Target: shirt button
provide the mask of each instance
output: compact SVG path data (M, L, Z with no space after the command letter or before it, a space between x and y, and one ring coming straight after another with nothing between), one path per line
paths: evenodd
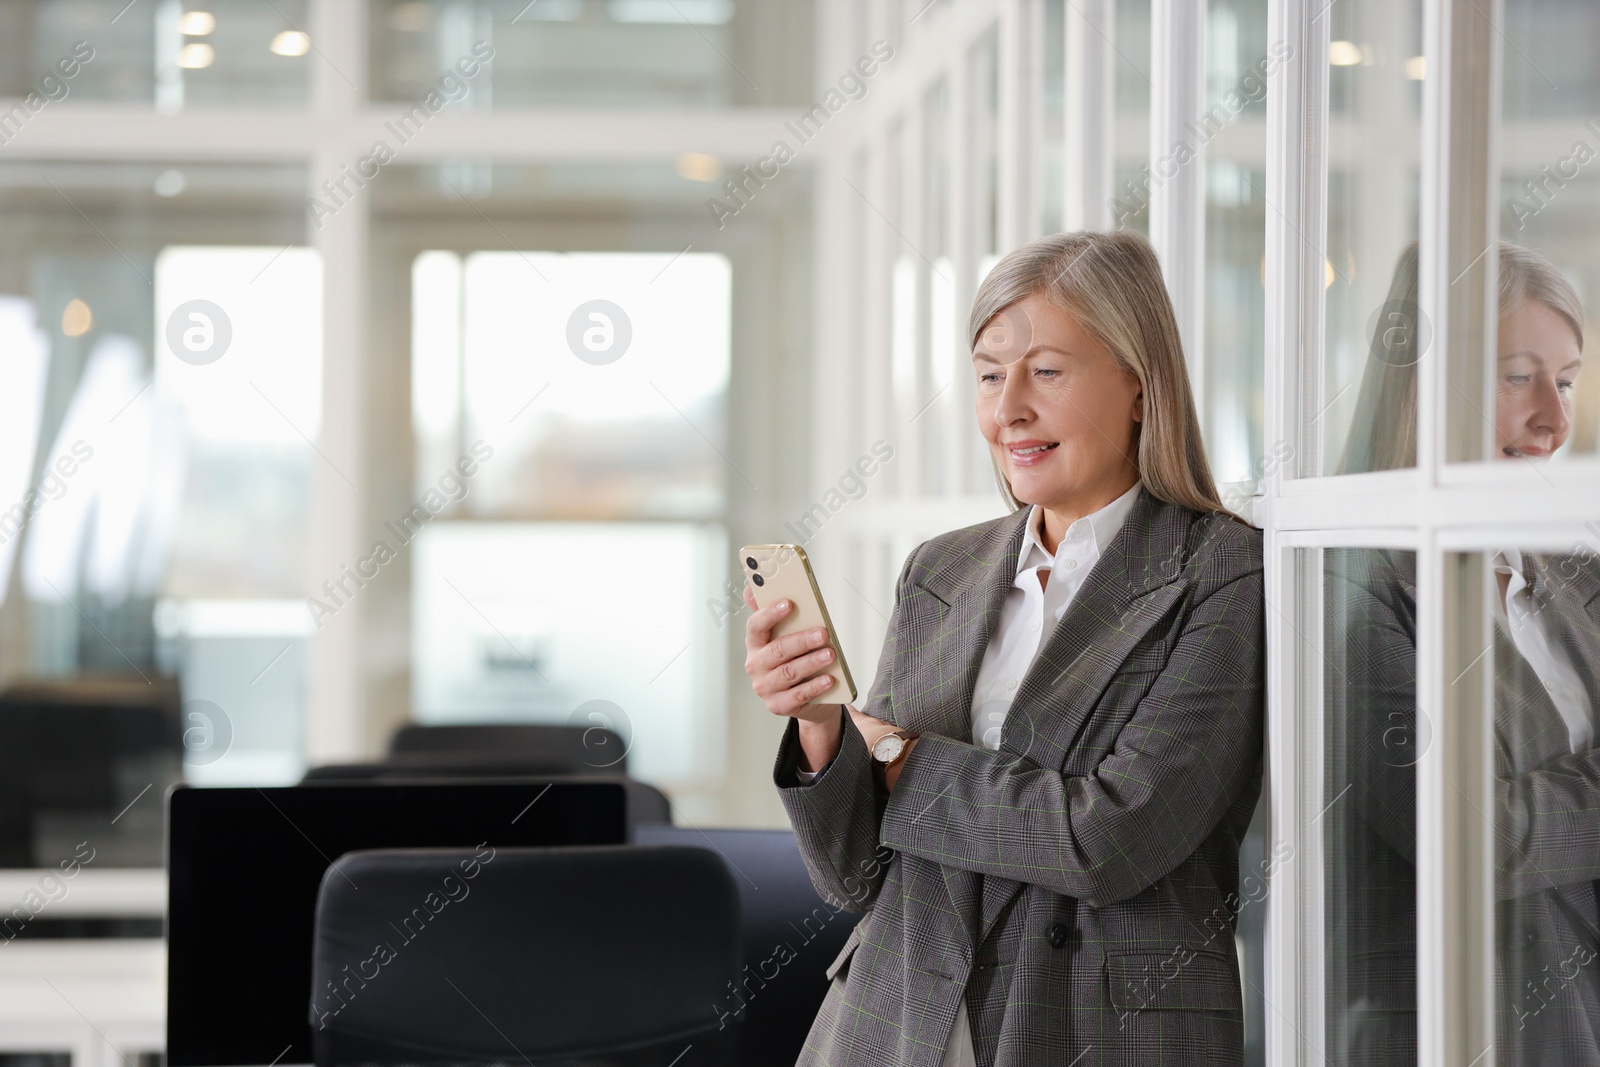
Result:
M1006 686L1007 690L1015 690L1018 684L1017 680L1015 678L1008 680Z
M1032 632L1037 632L1040 630L1041 626L1040 622L1036 620L1032 623L1030 628Z
M1077 561L1072 559L1063 560L1062 566L1066 569L1070 570L1075 569L1078 565Z

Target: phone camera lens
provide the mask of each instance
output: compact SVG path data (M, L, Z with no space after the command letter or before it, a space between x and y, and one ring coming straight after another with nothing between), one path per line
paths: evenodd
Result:
M764 586L764 580L759 573L752 575L752 582L757 586Z
M756 559L752 556L746 556L745 562L749 569L754 570L758 569L758 564Z

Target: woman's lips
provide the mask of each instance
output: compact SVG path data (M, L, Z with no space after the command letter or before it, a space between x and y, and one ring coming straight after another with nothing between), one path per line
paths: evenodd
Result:
M1020 452L1016 446L1008 446L1007 450L1011 463L1018 466L1027 466L1036 465L1044 461L1058 446L1059 442L1048 444L1036 451L1028 451ZM1029 445L1025 448L1037 448L1037 445Z
M1512 444L1504 447L1501 451L1508 457L1519 457L1542 458L1549 456L1551 450L1535 445L1518 445Z

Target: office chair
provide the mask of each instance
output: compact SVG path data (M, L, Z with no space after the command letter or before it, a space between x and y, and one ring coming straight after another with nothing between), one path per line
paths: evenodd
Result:
M843 947L860 915L828 906L814 890L792 830L712 829L666 826L634 827L630 839L641 846L686 845L711 849L726 862L739 894L744 948L743 967L737 989L724 994L718 1002L740 1026L741 1067L793 1067L830 984L824 973Z
M524 768L524 773L555 774L627 773L625 742L616 732L602 727L573 724L528 723L495 724L408 725L398 729L391 739L390 759L411 753L454 754L471 752L493 755Z
M333 862L322 881L316 907L310 1016L317 1067L344 1067L351 1064L581 1062L586 1066L676 1063L680 1067L733 1062L736 1029L715 1011L741 966L737 890L721 859L704 848L621 846L479 849L372 850L346 853Z

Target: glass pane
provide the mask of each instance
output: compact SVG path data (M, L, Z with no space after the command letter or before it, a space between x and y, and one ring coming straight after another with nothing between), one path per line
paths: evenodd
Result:
M8 0L0 3L0 96L33 100L0 121L0 139L5 139L46 104L84 100L152 103L161 110L174 111L198 105L305 106L309 95L309 64L316 60L307 30L308 0L208 0L201 10L186 10L181 0L157 0L141 3L60 0L48 3Z
M1600 705L1600 630L1594 610L1600 599L1600 524L1590 523L1580 540L1561 552L1507 549L1485 554L1494 630L1485 657L1492 663L1496 792L1496 1056L1503 1063L1578 1063L1600 1055L1600 824L1600 750L1596 750L1596 710Z
M1206 147L1206 299L1205 310L1206 394L1203 400L1203 430L1214 477L1220 483L1251 483L1266 477L1281 465L1284 448L1262 449L1265 305L1264 272L1265 238L1265 110L1266 76L1282 64L1282 50L1268 50L1265 0L1213 0L1208 9L1207 112L1190 130Z
M1043 97L1040 103L1040 125L1042 139L1037 149L1041 201L1040 233L1047 234L1061 232L1064 222L1065 168L1065 0L1044 0L1042 9L1043 35L1038 43L1043 80Z
M369 4L371 91L374 100L414 102L435 91L441 99L474 108L549 105L642 106L656 108L806 105L812 104L811 38L813 17L811 0L786 0L783 4L733 0L445 0L376 0ZM859 95L867 84L849 71L839 71L846 84L822 86L842 99ZM860 52L869 56L871 42L861 41Z
M716 524L662 523L506 523L438 522L423 528L413 544L413 698L416 718L423 722L500 721L566 722L608 725L625 739L629 775L656 784L705 785L721 776L726 725L722 714L727 620L725 604L707 602L704 591L721 588L729 563L725 536ZM628 655L616 655L616 627L620 606L638 599L640 574L648 574L651 624L628 637ZM613 755L596 753L597 772L610 763Z
M1114 197L1111 205L1112 229L1126 228L1149 234L1150 166L1151 49L1151 0L1116 0L1114 93L1113 154Z
M1330 33L1328 227L1324 245L1326 300L1321 410L1311 417L1322 447L1320 462L1308 458L1301 468L1304 475L1353 473L1415 466L1416 362L1428 345L1428 330L1418 317L1415 242L1418 235L1422 4L1387 0L1353 0L1329 7Z
M722 513L724 480L743 476L727 449L725 398L729 369L731 274L726 257L707 253L571 253L488 251L466 254L432 251L418 256L413 268L413 416L418 445L415 492L433 516L448 508L480 517L712 517ZM470 478L457 465L471 464Z
M7 336L6 443L0 454L0 499L23 503L0 519L0 566L19 564L18 598L5 605L0 641L13 668L36 674L115 673L138 681L166 674L181 678L190 748L184 774L190 781L292 782L301 770L305 648L313 628L304 597L323 576L309 573L308 521L321 418L322 274L318 254L305 246L304 169L280 166L21 163L0 167L0 328Z
M1408 551L1347 548L1324 551L1325 630L1323 808L1315 818L1323 837L1326 1034L1323 1049L1330 1063L1403 1065L1417 1063L1416 848L1416 766L1432 735L1416 704L1416 554Z
M1594 322L1589 308L1600 293L1600 82L1600 59L1592 45L1600 36L1600 7L1561 0L1508 0L1506 11L1503 60L1503 114L1500 137L1502 194L1498 350L1492 390L1494 431L1489 458L1593 453L1600 448L1600 391L1579 377L1584 337Z

